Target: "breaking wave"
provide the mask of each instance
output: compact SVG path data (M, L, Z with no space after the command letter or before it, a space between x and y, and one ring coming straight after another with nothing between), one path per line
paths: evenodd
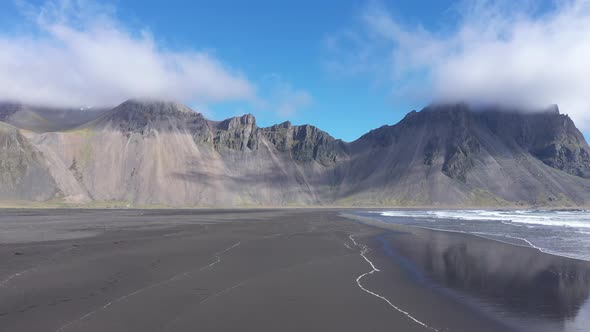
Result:
M374 211L369 214L378 215L383 221L425 228L466 233L520 245L527 245L548 253L581 259L590 260L590 211L582 210L392 210L388 211Z
M403 217L439 219L448 219L472 221L495 221L533 225L555 226L579 228L585 228L590 229L590 212L585 210L573 211L556 211L530 210L508 211L465 210L450 210L420 211L401 210L397 211L389 211L379 212L382 216L397 217Z

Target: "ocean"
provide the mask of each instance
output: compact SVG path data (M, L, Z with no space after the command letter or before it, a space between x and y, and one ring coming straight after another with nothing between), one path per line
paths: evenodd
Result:
M361 212L357 214L386 222L413 227L414 231L393 231L377 237L385 253L408 270L409 275L429 286L453 297L482 313L507 325L508 330L544 332L558 331L563 332L590 331L590 226L590 211L580 210L384 210L380 211ZM524 247L532 247L551 255L541 255L530 250L519 250L512 246L500 246L491 241L469 241L471 237L455 236L458 232Z
M439 230L466 233L513 244L534 247L544 252L562 256L590 261L590 211L584 210L394 210L390 211L373 211L368 213L374 218L378 217L381 221L411 226Z

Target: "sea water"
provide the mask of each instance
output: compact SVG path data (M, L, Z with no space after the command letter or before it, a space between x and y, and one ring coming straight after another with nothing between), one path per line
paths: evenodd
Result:
M436 286L452 294L492 317L499 319L510 327L518 331L551 332L590 331L590 266L586 261L590 261L590 211L579 210L422 210L386 210L359 213L385 222L436 230L465 233L521 246L528 246L557 256L534 254L529 251L512 251L506 246L493 246L487 241L474 245L462 240L467 237L453 237L443 232L431 237L408 239L403 232L381 235L383 247L394 252L393 258L403 255ZM579 259L573 260L556 256Z
M369 213L373 216L379 216L380 220L393 223L425 228L448 231L462 232L518 245L525 245L534 247L544 252L574 258L590 261L590 211L584 210L428 210L392 210L390 211L373 211Z

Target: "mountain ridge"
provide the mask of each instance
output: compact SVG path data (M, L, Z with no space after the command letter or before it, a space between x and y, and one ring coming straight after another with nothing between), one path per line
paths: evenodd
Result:
M81 124L61 131L40 132L23 131L22 137L39 156L33 163L48 171L35 176L35 181L42 181L47 196L8 197L4 198L37 201L54 200L78 204L97 202L119 202L124 205L209 206L301 206L311 205L436 206L495 206L522 205L586 206L590 201L590 149L582 134L567 115L560 114L556 105L536 114L494 109L478 111L463 103L428 106L419 112L411 111L399 123L374 129L352 142L344 142L311 125L294 126L289 122L258 128L255 117L249 114L220 121L213 121L181 104L150 100L129 100ZM3 171L2 186L14 184L6 179L24 177L12 169ZM12 147L19 138L8 135Z

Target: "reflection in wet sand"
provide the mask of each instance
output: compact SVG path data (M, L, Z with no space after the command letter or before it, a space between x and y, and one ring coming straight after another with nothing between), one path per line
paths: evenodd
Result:
M590 326L584 323L590 317L578 317L588 315L587 310L580 310L587 301L590 290L590 262L545 254L533 248L515 246L466 234L437 231L402 226L392 225L395 230L378 237L385 251L396 260L403 260L409 271L427 278L431 282L464 298L468 297L470 304L477 303L485 311L503 320L521 330L532 331L583 331L590 330Z

